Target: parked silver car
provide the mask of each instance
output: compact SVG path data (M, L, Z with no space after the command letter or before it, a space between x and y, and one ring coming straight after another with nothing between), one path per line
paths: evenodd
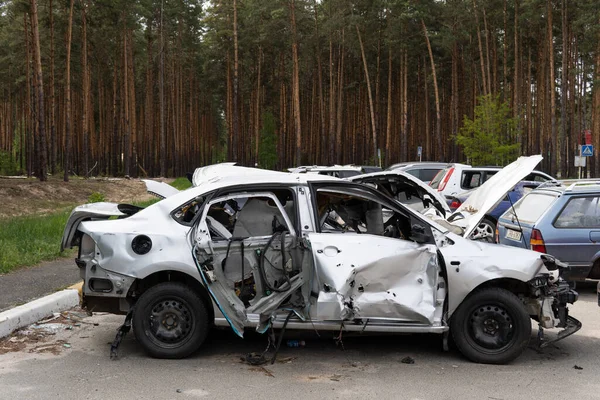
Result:
M529 250L492 245L463 238L442 225L397 202L371 186L314 174L291 174L217 164L195 174L195 187L169 196L146 209L106 203L84 205L74 210L66 226L63 247L79 246L77 261L83 280L84 304L88 310L128 314L120 336L131 323L137 340L151 357L184 358L200 348L211 326L230 327L240 338L249 327L261 332L271 329L284 329L403 333L439 333L446 340L450 332L459 351L474 362L506 364L520 355L531 338L531 317L539 322L540 329L563 328L560 339L576 331L582 325L568 313L568 304L576 301L578 296L559 276L562 264L553 258ZM514 168L522 172L533 163L522 158Z

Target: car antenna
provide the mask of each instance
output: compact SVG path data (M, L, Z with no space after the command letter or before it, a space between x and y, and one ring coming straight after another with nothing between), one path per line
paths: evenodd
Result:
M520 223L518 216L514 207L514 204L510 196L510 192L506 194L508 195L507 196L511 205L511 208L516 219L518 225L521 232L521 240L523 243L525 248L527 249L527 245L525 241L524 243L524 234L523 229Z

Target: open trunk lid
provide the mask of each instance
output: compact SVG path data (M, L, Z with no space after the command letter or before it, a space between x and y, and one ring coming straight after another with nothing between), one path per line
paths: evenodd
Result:
M121 204L105 202L99 202L97 203L85 204L77 207L72 211L65 226L61 243L61 251L67 248L71 248L76 245L75 241L77 229L81 222L89 220L105 220L112 217L123 218L135 214L143 208L127 204Z

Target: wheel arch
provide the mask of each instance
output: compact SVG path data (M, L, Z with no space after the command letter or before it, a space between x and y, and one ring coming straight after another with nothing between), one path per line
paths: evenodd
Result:
M214 321L215 314L212 301L207 290L197 278L183 272L174 270L161 270L153 273L143 278L137 279L131 287L127 296L129 299L133 299L135 301L146 291L150 288L164 282L179 282L184 284L199 294L204 303L209 314L209 318L211 322Z
M453 308L449 314L450 318L462 304L480 290L487 288L502 288L516 295L517 296L522 295L526 296L530 294L531 287L528 283L518 279L509 277L502 277L484 281L470 291L468 295L467 295Z

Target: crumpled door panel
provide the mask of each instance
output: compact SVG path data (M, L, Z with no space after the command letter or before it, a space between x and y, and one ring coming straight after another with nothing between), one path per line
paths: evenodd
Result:
M408 241L372 235L347 233L310 233L309 238L317 267L320 290L317 305L317 316L318 320L370 319L386 319L429 324L433 324L436 305L435 298L439 271L435 245L421 245Z

